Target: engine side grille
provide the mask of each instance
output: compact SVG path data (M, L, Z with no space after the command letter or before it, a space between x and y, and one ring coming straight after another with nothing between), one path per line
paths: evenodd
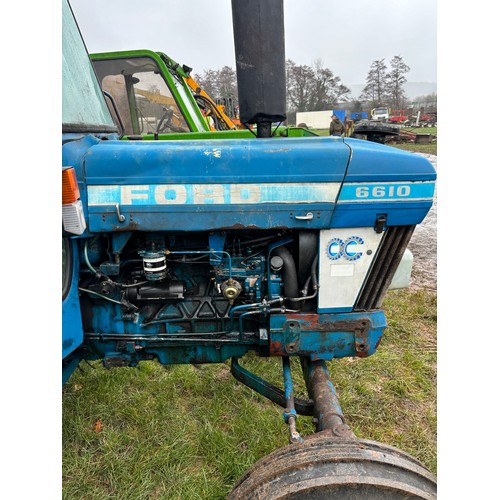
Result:
M364 310L377 309L381 307L382 301L388 289L401 260L415 228L415 224L410 226L403 226L389 227L381 244L369 274L365 282L362 290L355 305L355 310Z

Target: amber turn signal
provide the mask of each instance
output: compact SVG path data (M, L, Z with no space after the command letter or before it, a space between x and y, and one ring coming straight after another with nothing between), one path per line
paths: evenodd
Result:
M62 170L62 204L69 204L74 202L80 198L80 195L76 175L74 168L67 168Z

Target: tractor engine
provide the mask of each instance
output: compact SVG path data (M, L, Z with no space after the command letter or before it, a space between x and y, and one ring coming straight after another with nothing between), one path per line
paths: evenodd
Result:
M106 366L132 366L145 359L157 359L163 363L185 363L220 362L230 357L252 350L264 356L310 356L314 359L329 359L346 356L366 356L374 353L385 326L385 319L379 308L413 231L413 225L383 231L372 228L350 228L318 230L233 230L198 233L106 233L80 242L80 278L79 289L87 356L103 358Z
M187 353L182 362L222 361L232 351L223 347L237 344L268 352L269 319L272 314L291 314L314 310L318 289L317 262L317 233L304 231L271 230L267 231L224 231L208 233L120 233L120 252L114 254L108 250L116 246L115 235L101 235L83 244L82 253L80 291L85 298L82 302L82 313L85 331L93 333L87 337L99 351L102 341L119 346L127 342L127 350L119 354L118 346L111 354L105 351L105 363L135 364L138 360L150 357L155 350L150 350L151 339L157 338L185 348L191 353L193 341L202 343L204 348L200 358ZM166 358L160 355L160 362L176 362ZM295 256L303 255L298 267ZM108 325L103 322L103 318L110 318Z

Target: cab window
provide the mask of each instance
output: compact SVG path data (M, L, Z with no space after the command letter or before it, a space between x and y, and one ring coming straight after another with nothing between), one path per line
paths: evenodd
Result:
M94 60L94 66L104 91L112 95L123 123L125 135L148 134L164 134L180 132L189 132L190 129L175 100L166 82L161 75L155 61L147 57L139 57L130 59L108 60Z

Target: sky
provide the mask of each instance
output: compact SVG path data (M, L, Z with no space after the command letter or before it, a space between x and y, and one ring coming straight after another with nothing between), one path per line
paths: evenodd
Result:
M406 76L408 82L437 82L437 22L437 0L361 0L351 1L325 0L284 0L285 34L285 56L298 64L311 65L319 58L346 85L364 84L372 61L384 59L387 65L395 55L400 55L411 69ZM231 0L150 0L140 3L129 0L70 0L73 10L89 52L98 52L133 49L148 49L164 52L178 62L192 67L197 75L208 69L219 69L226 65L235 68L235 63L231 7Z

